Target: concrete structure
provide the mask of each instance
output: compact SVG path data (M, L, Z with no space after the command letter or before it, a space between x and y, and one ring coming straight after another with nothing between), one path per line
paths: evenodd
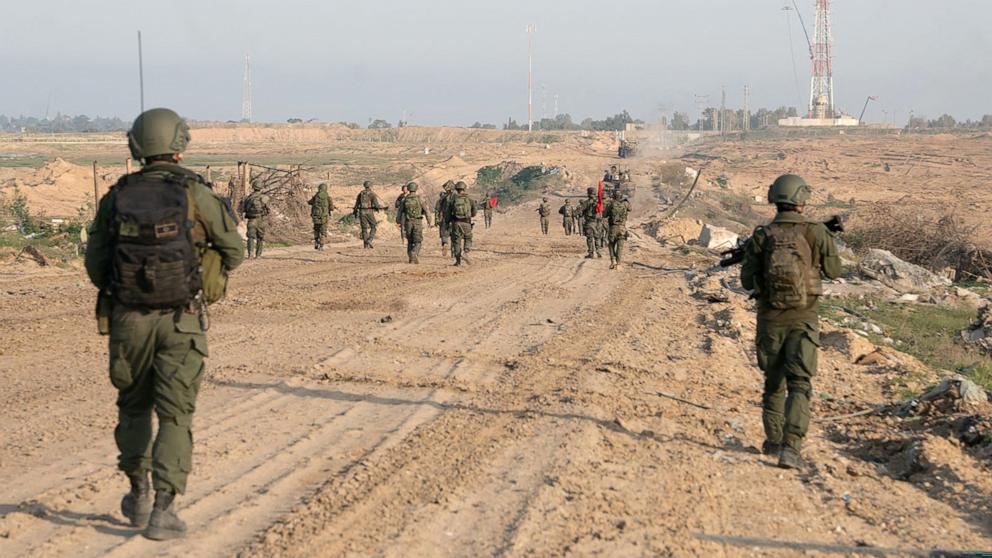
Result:
M852 127L857 126L861 123L855 118L847 115L841 115L835 118L811 118L791 117L778 120L778 125L784 127Z

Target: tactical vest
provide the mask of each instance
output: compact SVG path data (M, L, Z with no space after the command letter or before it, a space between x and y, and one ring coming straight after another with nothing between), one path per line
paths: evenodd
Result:
M363 210L375 209L375 205L373 204L374 196L372 192L366 190L359 193L359 208Z
M267 213L267 207L263 198L263 194L256 192L246 197L245 204L245 216L250 219L254 219L262 217Z
M596 210L597 206L597 201L594 199L587 199L584 203L582 210L582 215L585 220L594 220L600 217Z
M406 218L415 220L423 218L423 207L420 196L407 194L403 200L403 214Z
M613 226L626 224L629 211L629 208L627 204L621 201L614 201L611 206L609 218L609 224Z
M810 302L809 297L822 295L822 281L817 263L814 258L813 241L808 224L774 223L764 227L766 238L762 247L763 265L764 296L771 307L778 309L796 309L809 307Z
M452 202L453 208L453 213L455 218L461 220L466 220L471 218L471 199L466 195L462 194L460 195L456 195Z
M201 228L194 234L196 223L196 208L184 176L170 173L163 178L138 172L124 177L116 184L112 221L111 291L116 300L126 306L138 308L167 309L183 307L191 301L202 288L200 253L195 236L205 235Z

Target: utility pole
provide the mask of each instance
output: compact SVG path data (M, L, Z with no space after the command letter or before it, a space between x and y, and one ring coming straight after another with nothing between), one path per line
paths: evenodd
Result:
M533 130L533 114L532 89L533 83L532 64L533 58L532 53L533 35L536 30L536 25L532 24L528 24L526 30L528 37L528 130L529 132Z
M709 95L704 95L694 94L695 102L698 113L699 111L699 116L697 122L697 127L698 131L702 132L702 122L704 114L702 109L706 108L709 103Z
M750 86L746 84L744 87L744 100L743 115L742 130L745 132L750 131Z
M143 114L144 111L144 98L143 75L143 59L142 44L141 31L137 30L138 50L139 72L139 83L140 105L140 109Z
M720 136L723 137L726 133L726 86L722 86L722 90L720 113L718 121L719 123Z
M250 56L246 53L245 60L243 86L242 113L242 121L248 122L252 122L252 90L251 75Z
M554 96L554 118L558 119L557 118L559 114L559 95L557 92Z

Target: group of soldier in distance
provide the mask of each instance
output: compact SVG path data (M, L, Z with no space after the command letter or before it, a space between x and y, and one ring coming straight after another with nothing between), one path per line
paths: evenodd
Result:
M186 122L170 109L152 109L139 115L128 134L130 152L143 168L120 179L101 200L90 228L84 267L97 290L97 320L100 333L109 336L109 380L117 392L118 422L113 434L119 451L118 466L131 484L120 505L121 513L149 539L162 540L184 537L188 528L175 512L176 495L184 492L192 465L192 423L208 353L209 305L225 297L228 274L241 264L246 252L232 211L200 176L180 165L191 137ZM831 228L803 216L812 188L798 175L782 175L769 186L768 199L778 210L772 223L757 228L741 251L741 281L757 301L756 361L766 376L762 398L763 453L777 455L779 467L802 468L801 449L810 421L809 405L819 343L818 298L823 294L822 277L836 278L842 270ZM468 196L466 183L448 181L431 212L416 183L409 183L394 204L411 263L418 263L425 223L437 225L442 245L457 265L470 263L473 222L481 205ZM610 200L603 200L596 188L588 188L585 200L574 206L568 198L559 210L567 236L582 230L587 242L587 258L602 258L601 249L607 245L614 268L621 268L631 206L613 168L604 180L614 185ZM248 227L247 256L261 256L271 201L258 183L240 206ZM351 211L359 221L364 249L373 249L377 224L374 213L386 207L366 181ZM316 250L321 250L334 205L322 183L310 202ZM488 194L482 203L486 227L490 227L497 199ZM547 234L550 207L545 197L538 210L542 234ZM158 431L153 431L152 412L158 417Z

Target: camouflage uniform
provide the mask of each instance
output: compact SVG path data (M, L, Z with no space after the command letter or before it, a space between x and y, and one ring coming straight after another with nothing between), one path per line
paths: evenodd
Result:
M423 220L427 220L429 226L431 222L427 207L417 192L417 185L412 183L408 187L408 193L403 196L401 209L399 213L403 215L402 219L404 235L407 245L407 250L409 263L419 264L419 255L423 239Z
M464 191L466 187L462 181L456 185L456 194L448 200L446 220L451 226L453 256L456 266L465 263L470 263L468 257L472 244L472 220L477 214L477 204ZM460 217L456 215L458 204L462 204L466 199L470 209L468 217Z
M400 194L394 203L396 225L401 237L406 244L407 242L404 225L404 221L405 217L403 213L403 204L404 200L408 194L407 185L404 185Z
M622 269L622 261L623 249L627 235L626 223L630 210L630 205L628 200L624 198L623 199L617 190L614 195L614 199L609 206L604 212L605 217L609 227L609 246L611 261L611 269Z
M119 452L118 467L135 482L151 471L155 490L165 494L184 493L192 464L192 419L208 353L206 336L196 313L189 307L163 310L131 307L115 303L110 317L109 338L109 374L111 382L117 390L118 422L114 435ZM226 270L234 269L243 261L244 251L235 223L222 203L193 173L175 164L151 162L139 172L152 177L180 176L184 178L187 189L196 208L193 227L210 247L200 249L217 251ZM119 189L114 187L101 199L96 217L91 225L85 263L87 272L93 284L103 291L110 287L115 233L115 202ZM158 415L158 431L153 440L152 410ZM159 508L159 494L154 505ZM135 525L141 520L131 518Z
M255 183L253 187L254 191L242 201L241 211L246 220L247 232L247 256L251 259L254 246L254 257L259 258L262 252L266 228L265 218L270 212L270 197L262 192L260 183Z
M575 209L572 205L570 200L567 199L562 207L560 207L559 212L562 215L564 232L566 236L572 236L575 216Z
M491 194L487 194L482 204L484 217L485 228L487 229L491 227L493 217L494 207L490 205Z
M762 416L766 437L766 449L782 445L795 451L797 456L808 429L810 417L809 400L812 393L811 379L817 372L817 350L819 343L818 301L822 291L820 277L835 278L841 273L841 266L834 240L824 225L808 221L802 214L792 211L779 211L772 223L776 226L792 227L801 226L807 227L805 237L811 248L813 267L808 293L808 303L804 308L790 309L777 309L770 306L767 299L768 291L764 284L765 270L764 255L769 238L768 227L758 227L745 248L745 255L741 271L742 285L747 289L753 289L758 302L756 343L758 364L765 375Z
M580 204L578 209L582 217L583 225L583 233L586 238L588 252L586 258L602 257L597 239L600 235L601 214L597 210L597 202L594 189L589 188L587 192L587 199Z
M545 235L549 234L549 218L551 214L551 209L549 204L547 198L543 198L542 202L537 210L540 217L540 223L542 234Z
M454 195L453 190L454 183L449 180L443 186L443 190L439 195L438 201L435 210L435 222L438 228L443 252L445 247L448 246L451 235L451 231L450 224L447 217L448 207L448 200ZM451 251L452 257L454 257L454 250L452 246Z
M331 211L334 209L333 202L327 192L327 184L320 184L317 192L308 202L311 207L311 215L314 232L314 248L318 250L323 250L323 241L326 235L328 225L331 221Z
M354 216L359 219L361 230L361 237L363 241L363 247L367 249L373 248L373 243L377 228L377 224L375 216L375 212L385 209L378 197L372 190L372 186L371 182L367 181L363 184L364 190L357 195L353 211Z

